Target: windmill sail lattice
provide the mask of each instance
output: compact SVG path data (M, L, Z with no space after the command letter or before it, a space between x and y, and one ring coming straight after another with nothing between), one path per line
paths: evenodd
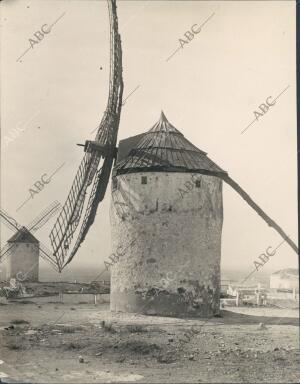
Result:
M86 141L84 146L85 154L77 172L67 199L59 216L50 234L51 243L59 271L63 269L73 258L84 240L95 218L98 205L104 198L114 160L116 156L116 146L122 103L123 86L122 71L122 59L121 40L118 31L118 20L116 10L116 0L108 0L108 4L110 20L110 71L108 103L100 124L94 141ZM182 139L179 132L172 126L162 113L160 122L153 127L141 141L138 147L132 151L128 162L121 161L115 170L129 172L128 168L138 170L150 166L154 169L161 167L166 170L174 163L176 169L183 166L188 168L193 172L197 171L213 175L222 179L228 184L272 227L282 236L295 252L298 252L298 248L279 226L252 200L248 194L201 151L189 143L187 152L183 157L182 150ZM171 143L162 140L170 138L162 134L168 132L173 134L173 141L178 147L171 152L166 150L172 147ZM164 156L170 153L170 158ZM203 172L203 163L206 167Z
M85 146L85 154L74 180L69 194L61 212L50 234L50 238L53 249L53 252L57 259L58 268L61 271L66 264L71 261L85 237L90 227L94 221L99 203L103 200L106 190L116 152L116 144L121 110L123 89L122 68L122 59L121 40L118 31L118 22L116 10L116 0L108 0L108 4L110 20L110 69L109 94L107 106L95 137L95 141L86 141ZM86 204L86 197L89 189L91 189L89 198ZM77 228L82 220L81 227L78 234L76 234ZM77 235L76 243L72 244L73 238ZM81 219L84 211L83 220Z
M273 228L292 249L298 254L298 247L294 242L276 222L251 198L247 192L222 169L207 156L207 154L196 147L185 138L182 133L171 124L162 111L159 121L148 131L141 135L140 139L135 142L130 138L123 141L123 145L128 151L127 156L120 158L115 167L115 173L118 175L133 172L143 172L147 171L160 172L185 172L196 173L218 177L229 185L232 189L236 191L247 204L266 222L269 227ZM126 200L123 195L121 202ZM122 144L118 147L121 148L120 153L122 152ZM119 208L122 206L117 202ZM122 191L117 192L122 194Z
M20 241L28 236L32 236L31 233L35 232L46 224L56 213L61 207L61 204L57 201L55 201L48 206L26 227L21 225L7 212L2 208L0 208L0 214L1 222L7 226L11 230L16 233L14 235L0 251L0 263L3 263L14 251L16 247L15 244L16 240ZM32 243L39 249L40 256L51 265L54 269L58 269L56 257L41 243L41 241L36 240L36 243Z

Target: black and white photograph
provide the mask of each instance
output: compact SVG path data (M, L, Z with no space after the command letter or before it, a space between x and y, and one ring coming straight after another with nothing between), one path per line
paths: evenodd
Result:
M300 138L297 133L300 116L297 106L298 41L298 0L218 0L4 0L0 3L1 21L0 39L1 197L0 209L1 237L0 270L0 383L64 383L145 383L300 383L299 295L298 160Z

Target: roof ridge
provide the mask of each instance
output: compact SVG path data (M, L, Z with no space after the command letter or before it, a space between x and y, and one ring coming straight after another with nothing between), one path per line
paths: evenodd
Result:
M6 241L9 243L20 242L24 242L39 243L39 242L35 237L27 228L23 226L17 231L14 234L9 240Z
M184 135L171 124L166 117L163 111L161 111L160 119L150 130L145 133L137 140L130 138L121 141L119 147L119 152L124 156L119 156L115 167L117 174L130 172L134 169L139 170L143 170L146 168L150 170L156 169L160 172L163 168L165 171L179 169L183 172L206 171L216 173L226 173L220 167L207 157L207 153L201 150L184 137ZM145 165L145 158L147 161Z
M149 130L145 133L156 133L160 132L169 133L175 133L183 135L182 134L182 133L169 122L163 111L161 111L161 114L159 119L150 130Z

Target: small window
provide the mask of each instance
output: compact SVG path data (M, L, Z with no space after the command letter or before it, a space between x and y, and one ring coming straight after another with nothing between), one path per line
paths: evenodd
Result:
M196 188L200 188L201 186L201 181L199 178L198 181L197 179L195 183L196 187Z
M142 176L141 179L141 184L147 184L147 176Z

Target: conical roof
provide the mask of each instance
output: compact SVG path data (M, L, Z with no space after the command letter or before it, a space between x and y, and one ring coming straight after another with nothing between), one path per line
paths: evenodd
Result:
M162 111L160 119L148 132L120 141L118 157L114 172L116 174L121 174L126 173L151 171L176 172L188 172L213 174L226 173L221 168L208 158L206 153L200 150L186 139L181 132L170 123Z
M13 235L7 242L10 243L39 243L39 241L29 232L27 228L23 227Z
M161 111L160 119L159 120L148 132L159 132L174 133L181 134L167 119L163 111Z

